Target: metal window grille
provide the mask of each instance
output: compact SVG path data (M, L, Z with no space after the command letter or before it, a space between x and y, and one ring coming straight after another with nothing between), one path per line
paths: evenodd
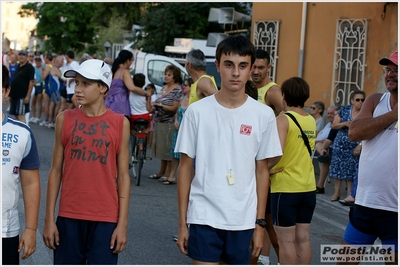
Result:
M367 19L339 19L337 22L335 47L334 56L334 60L331 95L331 105L348 105L350 102L352 92L356 90L363 90L365 67L366 48L367 38Z
M262 49L269 53L270 57L270 61L271 69L269 73L270 79L275 82L276 78L276 67L278 56L278 45L279 29L279 25L280 21L256 21L254 25L254 29L253 43L256 49Z

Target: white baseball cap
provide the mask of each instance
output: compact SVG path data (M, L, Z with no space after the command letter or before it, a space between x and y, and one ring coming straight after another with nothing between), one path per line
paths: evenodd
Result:
M99 81L104 83L109 90L112 80L112 73L110 67L104 61L96 59L89 59L82 62L76 70L69 70L64 73L64 77L69 78L75 78L77 74L78 74L85 78L89 80Z

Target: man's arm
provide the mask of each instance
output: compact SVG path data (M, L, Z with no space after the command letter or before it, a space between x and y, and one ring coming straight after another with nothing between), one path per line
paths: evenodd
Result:
M30 80L28 87L28 90L26 95L24 99L24 104L29 104L30 102L31 95L33 88L35 85L35 79L31 80Z
M283 98L281 88L275 85L270 88L265 96L265 100L266 104L272 108L274 110L275 114L279 114L284 109L283 104Z
M393 109L393 110L380 116L373 118L373 113L380 100L382 94L376 93L367 97L358 115L352 122L349 127L349 131L348 136L351 141L358 141L367 140L372 138L387 127L394 122L398 120L398 113L397 102Z
M256 219L265 219L265 215L266 205L268 194L268 189L270 182L269 180L270 178L268 166L268 158L263 160L256 160L256 181L257 203L257 212ZM252 257L257 257L260 255L263 245L264 233L265 229L256 223L252 241Z
M276 118L278 133L280 141L281 146L282 154L284 153L285 146L287 134L289 127L289 123L287 118L283 113ZM284 169L275 170L271 170L279 161L281 158L281 156L280 156L269 159L268 163L270 171L270 175L274 174L283 170Z
M19 243L18 252L24 249L21 259L26 259L35 252L36 248L36 234L38 226L38 218L40 202L40 180L39 169L34 169L32 170L21 170L20 174L21 186L23 194L23 198L25 210L25 222L26 227L23 232Z
M47 64L44 68L44 69L41 74L41 77L44 82L45 80L49 74L51 69Z
M186 218L188 207L190 188L192 180L192 171L194 159L189 157L187 154L181 153L181 157L179 166L178 171L178 181L177 185L178 197L179 226L177 245L182 253L187 255L187 250L189 234Z
M46 208L44 228L43 233L43 237L45 245L51 249L56 249L56 245L59 245L59 233L57 227L55 223L55 208L61 184L62 169L63 165L64 157L64 148L61 142L62 130L64 118L64 113L60 113L56 118L55 135L55 140L53 149L52 162L50 170L48 176L48 180L46 200Z
M218 90L215 86L211 79L203 77L199 80L198 80L196 93L199 98L200 99L215 94Z
M331 125L331 129L337 130L345 127L349 127L351 122L352 121L346 121L342 122L342 117L341 119L340 115L336 114L333 121Z
M55 70L52 70L52 74L60 78L62 77L62 73L61 73L60 69L56 68L52 68Z
M120 151L117 157L117 164L118 172L117 180L119 204L118 222L116 227L112 235L110 244L110 248L114 249L113 253L120 253L125 249L127 241L128 212L129 208L130 192L130 178L128 170L129 160L129 148L130 128L130 124L127 118L124 118L122 139Z

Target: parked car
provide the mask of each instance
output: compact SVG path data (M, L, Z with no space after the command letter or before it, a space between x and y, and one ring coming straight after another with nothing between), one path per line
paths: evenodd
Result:
M178 67L181 71L182 79L182 83L188 76L186 69L177 61L171 58L165 56L159 55L143 52L138 51L134 53L134 61L131 66L131 71L132 75L136 73L143 73L146 78L146 85L152 83L154 84L158 93L160 93L161 89L164 84L164 76L165 68L169 65L174 65Z

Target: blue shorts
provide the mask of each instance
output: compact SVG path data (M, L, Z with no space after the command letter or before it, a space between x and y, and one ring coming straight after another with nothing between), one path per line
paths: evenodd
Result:
M238 231L232 231L216 229L210 226L193 224L189 226L188 256L194 260L211 263L217 263L221 261L231 265L247 265L250 263L251 251L249 246L253 235L254 229Z
M43 91L43 84L41 83L37 83L35 86L35 91L34 95L41 95Z
M73 103L72 100L72 98L74 94L67 94L66 97L66 102L69 103Z
M271 212L272 216L273 224L277 226L287 227L294 226L298 223L310 224L316 204L316 195L315 190L311 192L291 193L271 193Z
M349 217L349 221L344 234L343 239L345 242L351 245L364 244L373 244L378 237L384 245L395 245L395 251L398 251L398 213L394 212L369 208L358 205L355 205L350 208Z
M61 98L60 91L56 91L52 92L50 96L51 102L57 102L61 101Z
M117 223L100 222L81 220L67 218L58 216L56 223L58 227L60 242L54 251L54 265L80 265L93 264L98 265L103 264L112 265L116 265L118 260L118 254L112 254L113 250L110 247L111 236L116 227Z

